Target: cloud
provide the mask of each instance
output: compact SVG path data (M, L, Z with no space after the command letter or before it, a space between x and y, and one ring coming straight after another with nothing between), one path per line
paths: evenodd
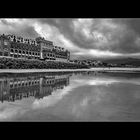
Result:
M68 42L72 42L72 44L80 48L79 51L74 54L84 54L81 50L88 50L84 52L87 52L97 52L102 52L100 53L99 53L98 57L103 56L107 56L109 53L109 56L113 56L117 54L126 55L130 55L139 51L140 51L138 43L136 46L135 41L137 37L138 39L139 35L135 31L137 30L133 30L133 26L126 22L130 22L129 20L121 19L70 19L52 19L46 20L48 19L45 20L40 20L40 22L44 24L47 23L47 24L55 26L64 37L70 41ZM93 57L96 56L97 58L97 55L93 55ZM101 54L106 54L107 55L103 55Z
M5 120L9 120L13 119L17 117L18 114L19 116L23 114L27 111L28 111L28 108L26 108L24 103L22 101L20 104L12 103L0 103L0 121Z
M117 56L121 54L111 52L109 51L104 51L96 49L91 49L83 48L80 46L79 46L75 43L71 41L71 39L66 36L64 35L66 34L62 34L60 30L55 26L52 26L56 24L51 25L47 23L45 24L39 23L35 23L34 26L36 32L41 36L46 38L47 39L52 40L55 44L63 47L71 51L73 55L87 55L96 57L113 56ZM75 26L79 26L78 24ZM86 27L90 27L88 26L86 25ZM99 34L98 36L100 37ZM80 21L81 23L81 20ZM84 22L85 24L85 21Z
M60 102L63 98L65 96L71 92L75 86L76 85L69 85L71 86L66 87L62 90L57 90L57 92L55 91L49 96L44 97L44 98L39 100L37 99L33 102L32 107L33 109L44 108L56 105L58 102L59 104L59 100Z
M48 24L42 25L41 23L39 24L40 23L35 23L34 26L35 31L41 36L45 38L45 39L52 40L54 44L55 45L63 47L72 51L73 50L77 49L78 47L74 45L71 41L62 34L60 32L57 27Z
M95 19L78 19L66 18L62 19L58 18L46 18L38 19L0 19L0 34L5 33L10 33L18 35L25 37L29 37L34 38L38 36L42 36L49 40L53 41L55 45L57 45L65 48L71 51L71 55L74 56L79 56L102 57L108 57L131 56L139 56L140 52L140 29L139 27L140 23L140 19Z
M38 36L37 32L35 31L33 26L31 25L35 22L34 21L33 19L0 19L0 34L14 34L18 36L22 36L26 38L34 38Z

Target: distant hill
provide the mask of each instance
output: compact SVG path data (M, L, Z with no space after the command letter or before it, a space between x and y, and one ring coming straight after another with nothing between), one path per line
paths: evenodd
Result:
M83 60L84 60L92 62L99 62L99 61L104 63L117 64L119 65L122 64L128 65L137 66L137 67L140 66L140 58L135 58L137 57L134 58L130 57L120 56L119 58L115 57L117 58L92 58L89 56L76 56L78 57L74 59L82 61Z
M121 59L117 58L116 59L112 59L100 60L105 63L119 64L123 64L136 66L140 66L140 59L134 58L119 58Z
M106 63L115 64L119 65L122 64L136 66L140 66L140 59L138 58L121 58L123 57L119 58L107 58L109 59L105 58L107 59L103 58L105 59L101 58L86 58L82 57L84 58L76 59L82 61L83 60L84 61L95 62L93 63L97 62L100 63L98 62Z

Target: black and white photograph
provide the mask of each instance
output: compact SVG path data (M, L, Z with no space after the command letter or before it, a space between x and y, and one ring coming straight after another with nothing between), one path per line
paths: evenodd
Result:
M140 18L0 18L0 122L139 122L140 120Z

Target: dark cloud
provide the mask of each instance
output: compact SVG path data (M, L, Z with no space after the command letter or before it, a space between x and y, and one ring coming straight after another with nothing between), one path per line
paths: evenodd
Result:
M114 22L118 23L122 23L127 25L129 29L130 28L131 29L136 33L140 35L140 18L123 18L119 19L114 19Z
M18 36L22 36L26 38L34 38L40 35L38 35L38 34L34 29L34 27L25 23L22 25L23 24L18 24L18 22L16 23L12 22L8 22L7 20L2 19L1 22L0 26L1 30L0 29L0 34L14 34ZM19 22L22 22L22 19L20 19L21 21Z
M30 27L22 28L23 29L19 30L18 35L20 35L24 37L31 38L37 38L35 37L39 36L37 32L35 31L33 27L29 26Z
M127 27L125 31L126 33L124 37L122 38L120 38L118 46L112 46L112 51L123 53L135 53L140 52L140 44L135 45L137 44L135 43L138 37L139 39L140 35L140 19L136 18L134 19L114 19L114 23L118 23L126 26Z
M107 34L111 33L113 37L112 40L117 41L119 42L116 44L112 44L110 47L109 45L107 46L98 48L94 43L94 40L89 39L85 38L80 32L74 33L73 23L72 23L74 19L40 19L39 21L44 24L48 23L46 24L52 25L58 28L61 33L67 38L73 42L73 43L82 48L91 49L95 49L108 50L119 53L135 53L139 51L140 51L140 47L135 45L136 38L139 36L140 36L140 26L139 28L140 23L140 19L112 19L111 22L112 25L120 26L121 28L121 25L123 30L123 26L127 28L122 32L121 31L119 32L116 31L116 34L114 33L115 31L108 26L107 28L105 25L102 31L100 26L104 25L104 20L106 19L95 19L92 28L92 32L100 30L101 33ZM122 33L125 36L120 37ZM108 23L110 22L109 20ZM117 28L115 29L117 30Z
M46 24L46 23L52 26L54 26L58 28L60 32L61 33L67 38L71 40L72 42L81 47L85 48L85 45L88 46L88 43L87 45L86 43L89 41L86 42L81 35L82 34L75 34L74 30L72 26L73 23L71 22L75 19L67 18L65 19L39 19L40 22L44 24Z
M71 41L74 45L79 47L79 48L88 50L90 49L94 49L104 51L109 51L115 53L120 53L124 54L133 53L139 53L140 51L140 41L136 41L140 38L140 19L121 19L123 18L115 19L93 19L93 21L91 21L91 23L90 27L86 27L87 23L85 21L85 23L80 21L80 23L77 19L67 18L63 19L55 18L42 19L44 18L40 19L27 19L34 21L29 26L29 24L25 22L25 24L21 25L17 25L17 23L11 23L5 20L1 20L0 26L1 30L0 29L0 34L5 33L12 33L25 37L29 37L34 38L38 36L39 36L39 34L32 25L32 24L36 22L40 23L40 26L43 25L47 24L51 27L56 27L60 33L61 34L67 39ZM102 36L106 39L105 43L100 40L101 39L97 40L94 38L94 33L96 33ZM74 20L75 21L79 24L77 28L77 30L75 30L76 28L74 24ZM84 29L85 33L81 31L83 31ZM90 33L88 33L89 29ZM86 34L87 31L87 35Z

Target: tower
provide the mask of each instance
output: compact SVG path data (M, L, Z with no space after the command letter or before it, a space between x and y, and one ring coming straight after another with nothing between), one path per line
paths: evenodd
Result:
M43 50L46 50L52 51L53 47L53 43L54 42L50 41L43 39L45 38L40 37L36 38L36 42L40 45L41 49L41 59L45 58L43 57L47 55L43 53ZM47 51L45 51L45 52L46 52Z
M9 56L10 52L10 41L7 36L5 36L4 34L0 36L0 56Z

